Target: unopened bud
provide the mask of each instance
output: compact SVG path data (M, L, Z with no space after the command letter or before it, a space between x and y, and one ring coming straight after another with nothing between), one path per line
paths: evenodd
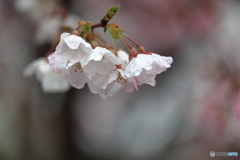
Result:
M118 28L120 26L116 23L111 23L113 24L109 24L115 27L116 28Z
M87 25L92 26L92 22L88 21L86 21L86 23Z
M111 7L108 11L104 17L104 20L107 21L111 20L117 12L120 6L121 5L119 5L115 7Z
M81 26L85 25L86 23L86 22L81 20L81 21L78 22L78 25Z
M137 53L136 49L135 48L131 48L129 52L131 55Z
M72 34L76 35L80 35L78 31L77 30L74 30L73 29Z
M141 47L138 47L138 50L141 52L145 52L145 48L143 46L139 46Z
M97 41L92 41L91 43L93 47L94 48L98 46L98 45Z

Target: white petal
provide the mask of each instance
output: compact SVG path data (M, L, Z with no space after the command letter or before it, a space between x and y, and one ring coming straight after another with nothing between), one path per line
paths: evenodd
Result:
M64 41L70 49L78 49L78 48L81 43L87 46L91 45L89 44L84 40L80 37L75 35L70 35L68 36L63 38Z
M52 70L56 72L65 70L68 60L67 57L57 54L52 54L48 56L49 65L50 65Z
M98 94L102 88L98 86L93 84L92 81L88 80L87 83L90 91L95 94Z
M69 63L68 67L71 67L68 69L68 73L66 73L65 71L64 76L68 81L71 85L72 86L78 89L79 89L83 88L87 81L87 77L83 72L83 71L78 69L77 66L77 64L71 65L73 64Z
M121 61L114 53L110 52L104 56L108 59L106 60L109 61L114 64L117 65L121 64Z
M129 78L127 79L136 90L139 90L137 84L135 76L134 78Z
M100 61L90 61L87 65L83 67L84 72L86 73L89 78L90 79L92 79L96 74L107 75L111 73L109 72L112 72L116 67L117 66L111 63L109 63L104 60Z
M67 58L68 58L70 62L75 63L79 62L80 61L82 56L80 52L77 50L73 50L69 49L67 53Z
M138 54L138 56L136 58L136 63L140 66L146 70L151 70L152 68L152 63L157 60L154 56L147 54Z
M70 35L70 33L65 32L63 33L62 33L60 37L60 41L64 40L62 39Z
M155 54L152 55L155 57L157 58L155 59L159 60L153 63L154 69L157 74L159 74L164 71L168 68L172 66L171 65L173 61L172 57L168 57L162 56Z
M164 67L165 66L167 68L169 68L171 65L173 61L172 57L161 56L153 53L152 54L155 58L156 56L156 60L157 58L159 62L160 61Z
M62 78L62 77L61 73L57 73L52 71L49 64L48 64L46 59L44 58L39 58L31 63L30 65L29 63L29 67L26 68L25 75L31 75L35 74L36 75L36 79L41 83L43 91L46 93L60 92L64 92L68 90L70 87L70 86L66 80Z
M43 78L42 83L42 88L45 93L52 93L65 92L69 90L70 88L70 86L68 82L64 79L63 78L61 75L62 74L52 72L52 74L47 75Z
M89 56L87 60L83 63L83 66L87 65L90 61L99 61L103 60L103 59L109 63L112 63L116 65L117 64L121 64L121 62L119 58L115 56L112 52L104 48L100 47L96 47L93 51Z
M92 81L93 84L99 86L99 88L102 88L103 85L108 76L109 75L106 75L96 74L91 81Z
M96 47L93 51L89 57L89 61L94 60L94 61L98 61L102 60L103 56L104 55L108 53L109 51L110 53L110 51L104 48L100 47Z
M62 33L61 35L59 44L56 46L56 49L54 53L57 54L62 54L63 51L64 53L63 49L66 48L65 50L69 48L65 46L67 45L64 43L63 37L64 38L70 35L69 33Z
M104 99L107 97L111 97L112 96L118 92L122 89L122 85L118 83L112 82L114 83L110 83L107 88L103 90L104 89L101 90L99 94L100 94L100 96Z
M111 72L109 76L108 76L106 80L105 78L105 82L102 87L104 89L106 89L108 85L114 81L118 78L118 71L116 70L112 72Z
M125 70L125 71L124 75L125 73L126 77L130 78L128 77L132 77L140 75L140 73L141 73L143 68L139 66L136 62L136 58L133 58L127 66Z
M123 89L127 92L130 93L134 91L134 89L135 87L137 91L138 89L138 88L136 84L136 83L133 78L128 78L124 75L124 71L121 69L117 69L120 73L122 77L126 79L126 82L122 84Z
M129 63L129 56L125 51L121 50L120 49L117 53L118 56L121 61L121 66L124 70L126 68L128 63Z
M171 64L172 64L173 60L173 58L171 57L161 56L164 60L166 63Z
M125 82L127 83L122 84L123 89L127 92L130 93L134 91L134 89L131 83L129 82Z
M147 84L152 85L150 86L155 86L155 81L156 73L152 73L151 71L142 70L144 71L138 76L135 78L137 79L139 83L138 85Z

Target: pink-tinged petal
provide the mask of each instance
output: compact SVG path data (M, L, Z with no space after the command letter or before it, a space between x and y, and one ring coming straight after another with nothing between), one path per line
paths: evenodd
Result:
M144 71L138 76L136 78L138 81L139 82L138 85L147 84L152 85L150 86L155 86L156 82L155 84L155 80L156 74L155 73L151 73L151 71L142 70Z
M108 87L105 91L107 91L104 93L108 93L106 95L110 97L114 95L122 89L122 85L121 85L118 83L114 83L114 85L109 87L110 88L108 91Z
M113 87L113 83L107 84L107 87L111 87L109 88L104 88L103 90L103 86L104 84L107 80L112 81L106 78L109 78L107 77L106 76L97 74L97 76L96 74L92 80L89 80L87 81L88 85L89 88L92 93L96 94L100 94L103 99L105 99L108 95L108 93L109 95L111 91L112 92L110 88L111 88L112 85Z
M111 72L109 76L104 80L105 82L102 87L104 89L106 89L108 85L114 81L118 78L118 71L116 70L112 72Z
M172 64L173 62L173 58L171 57L161 56L164 61L168 64Z
M167 68L171 67L171 65L173 61L172 57L161 56L156 54L152 53L153 57L155 57L158 61L159 63L160 61L161 66L165 68Z
M106 99L106 97L111 96L118 92L122 87L120 83L117 83L113 80L115 80L118 74L117 70L116 72L114 72L109 76L100 75L98 74L94 76L92 80L89 80L87 81L90 91L95 94L99 94L103 99Z
M68 60L65 56L54 54L52 54L48 56L49 65L50 65L52 70L56 72L61 71L62 71L66 68Z
M117 71L121 74L117 76L122 76L117 78L120 78L120 81L117 81L115 82L121 84L123 88L125 91L130 93L134 91L134 87L137 91L138 89L137 85L134 79L132 78L128 78L124 75L124 71L121 69L117 69Z
M56 47L55 52L52 54L61 54L63 43L60 42Z
M88 80L87 83L90 91L94 94L98 94L102 88L98 86L93 84L91 80Z
M125 82L127 83L122 84L123 89L127 92L130 93L134 91L134 89L131 83L129 82Z
M132 77L140 75L141 71L142 73L143 68L139 66L136 62L136 58L133 58L127 66L125 70L124 76L125 74L127 78Z
M62 46L61 44L61 49L59 54L67 57L68 59L69 55L68 52L70 51L68 50L72 50L67 46L67 44L63 42Z
M99 86L99 88L103 88L102 87L105 81L105 79L109 76L107 75L96 74L91 81L92 81L93 84Z
M121 83L123 88L125 91L130 93L134 91L134 89L135 87L137 91L138 89L137 85L133 78L128 78L124 75L124 71L121 69L117 69L117 70L120 74L122 77L123 78L126 80L122 82L124 83Z
M135 90L139 90L138 87L137 83L136 78L128 78L128 80L134 88Z
M158 62L154 62L153 64L153 68L152 71L151 69L152 73L159 74L167 70L167 68L170 68L163 65L163 64Z
M106 97L110 97L114 95L122 89L122 85L118 83L113 83L115 82L111 83L110 83L106 89L102 89L99 93L99 94L104 100Z

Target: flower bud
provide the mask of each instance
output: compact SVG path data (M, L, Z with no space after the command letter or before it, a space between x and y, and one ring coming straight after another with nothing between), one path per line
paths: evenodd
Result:
M81 21L78 22L78 25L81 26L85 25L86 23L86 22L81 20Z
M98 46L98 45L97 41L92 41L91 43L93 47L94 48Z
M145 52L145 48L143 46L139 46L141 47L138 47L138 50L141 52Z
M80 36L78 35L80 35L78 31L76 30L74 30L73 29L72 34Z

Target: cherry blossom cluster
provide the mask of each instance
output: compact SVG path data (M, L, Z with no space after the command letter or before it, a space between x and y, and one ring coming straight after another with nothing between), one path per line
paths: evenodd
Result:
M155 87L155 79L156 75L161 73L171 66L173 59L170 57L161 56L157 54L145 51L144 47L140 45L126 34L116 23L108 24L109 20L115 15L119 7L119 6L110 9L99 24L93 25L88 21L78 21L78 27L70 33L66 32L61 33L58 43L54 52L48 56L48 62L52 70L53 71L59 74L73 87L79 89L83 88L87 84L91 92L95 94L99 94L104 100L107 96L112 96L123 88L127 92L132 92L139 89L137 87L143 84L148 84ZM105 32L109 32L114 44L111 45L98 34L94 29L98 27L103 27ZM116 47L115 40L120 40L126 48L126 50ZM135 44L135 48L130 44Z

